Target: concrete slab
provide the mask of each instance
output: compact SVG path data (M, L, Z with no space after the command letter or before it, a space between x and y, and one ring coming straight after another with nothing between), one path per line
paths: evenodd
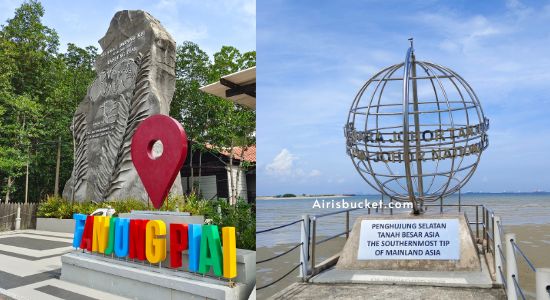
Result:
M29 285L24 286L10 290L10 294L14 294L23 299L42 299L46 300L51 299L57 300L62 299L88 300L93 299L101 299L124 300L129 299L99 290L96 290L72 283L63 281L56 279L51 279L49 280L43 281Z
M49 240L45 240L34 237L26 237L21 235L19 236L11 236L0 238L0 244L9 246L18 247L24 247L28 249L37 250L47 250L59 248L67 247L71 246L71 243Z
M75 223L74 219L68 219L46 218L37 218L37 223L36 228L41 231L61 233L72 233L75 227Z
M335 284L356 284L360 283L369 284L409 285L424 286L468 287L469 288L493 288L493 282L488 269L484 263L482 270L478 272L462 271L445 272L441 271L406 271L384 270L349 270L329 269L313 277L310 282L314 283Z
M329 299L334 300L363 299L386 300L384 299L431 300L449 299L472 300L495 300L506 299L503 289L497 288L488 289L472 288L441 287L425 286L391 285L357 284L314 284L296 283L271 297L270 299Z
M16 257L8 255L0 255L1 266L1 270L18 276L28 276L40 273L54 270L59 268L61 264L60 257L63 253L58 254L60 255L38 260L29 260Z
M56 299L72 299L76 300L105 299L121 300L125 298L108 293L100 289L93 289L59 280L61 273L61 255L67 251L56 249L49 249L52 245L55 246L59 243L72 243L72 233L61 233L32 230L0 232L0 240L7 238L9 245L0 245L12 247L8 249L0 250L0 300ZM42 243L49 247L37 247L37 243ZM55 253L46 253L49 251L55 251Z
M186 272L178 272L170 269L153 267L146 265L137 265L133 263L95 256L84 253L73 252L62 256L62 272L61 279L96 289L135 299L244 299L248 298L247 289L243 283L236 283L234 287L230 287L227 281L202 276Z
M20 297L4 289L0 288L0 300L17 300L21 299Z

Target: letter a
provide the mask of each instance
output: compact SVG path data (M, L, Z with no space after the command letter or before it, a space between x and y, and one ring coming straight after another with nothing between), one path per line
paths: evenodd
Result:
M79 248L81 242L84 229L86 221L86 217L88 217L84 214L73 214L73 218L75 221L75 226L73 242L73 247L75 248Z
M199 273L205 274L210 271L210 267L212 267L216 276L222 276L222 262L221 243L219 235L218 226L216 225L204 225L202 232L200 252L199 269Z

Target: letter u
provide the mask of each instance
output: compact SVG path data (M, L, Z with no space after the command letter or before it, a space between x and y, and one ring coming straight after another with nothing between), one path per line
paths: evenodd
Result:
M124 257L128 255L129 247L129 219L123 218L117 218L115 222L115 246L114 244L115 255L118 257Z

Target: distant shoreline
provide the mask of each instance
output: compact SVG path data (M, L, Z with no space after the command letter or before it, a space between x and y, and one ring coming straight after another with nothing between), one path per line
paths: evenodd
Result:
M346 195L340 194L342 195L316 195L312 196L308 195L309 196L303 196L289 197L285 197L265 196L259 196L255 199L257 200L279 200L300 199L309 199L330 198L352 197L357 196L358 195Z
M365 194L364 195L356 194L350 195L352 194L334 194L332 195L310 195L304 196L296 195L296 197L287 197L265 196L259 196L255 199L260 201L267 200L278 200L301 199L309 199L330 198L353 197L359 196L370 197L379 197L379 194L373 194L369 195ZM462 195L522 195L520 194L529 195L546 195L550 194L550 192L546 191L522 192L473 192L469 191L467 192L463 192ZM453 194L457 195L458 193Z

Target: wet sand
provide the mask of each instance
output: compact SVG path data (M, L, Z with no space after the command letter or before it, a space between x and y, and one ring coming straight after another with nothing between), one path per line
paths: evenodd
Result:
M550 224L546 224L542 225L521 225L505 226L506 233L515 233L516 235L517 243L521 249L530 260L536 268L550 268ZM517 266L518 264L519 281L520 285L524 291L527 298L535 299L535 274L520 254L516 254Z
M524 225L515 225L505 226L506 233L515 233L517 238L517 243L531 261L537 268L541 267L550 268L550 224L537 225L528 224ZM299 247L288 254L280 258L257 265L257 286L262 287L267 283L279 278L299 263ZM517 258L519 273L519 281L521 286L524 290L526 296L531 299L535 299L535 275L521 256L518 253ZM338 238L322 244L317 247L316 262L319 263L325 259L339 252L345 243L345 238ZM258 299L265 299L271 296L293 283L301 280L298 277L299 271L297 270L290 275L276 284L257 292ZM258 261L283 252L296 244L282 244L274 247L261 247L257 248L257 255ZM319 241L323 237L318 237Z

